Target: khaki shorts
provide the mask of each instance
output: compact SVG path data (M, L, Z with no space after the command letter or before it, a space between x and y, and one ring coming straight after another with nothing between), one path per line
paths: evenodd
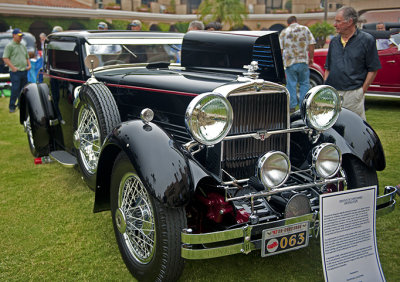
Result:
M342 107L346 108L352 111L357 114L364 120L366 120L364 104L365 97L362 86L361 88L355 90L345 91L338 91L338 92L342 99Z

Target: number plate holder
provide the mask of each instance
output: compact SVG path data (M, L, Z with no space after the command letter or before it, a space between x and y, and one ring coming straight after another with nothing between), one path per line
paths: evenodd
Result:
M262 234L262 238L261 255L263 257L277 254L294 250L302 248L308 246L309 238L309 224L308 220L303 222L263 230Z

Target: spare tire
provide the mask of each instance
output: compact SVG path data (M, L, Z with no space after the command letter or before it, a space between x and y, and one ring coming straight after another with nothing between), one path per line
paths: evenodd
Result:
M76 156L85 181L88 183L89 187L94 188L95 178L102 144L106 137L112 130L116 126L121 122L120 115L114 98L110 90L103 83L95 83L91 84L83 85L79 93L79 102L74 112L74 144L77 151Z

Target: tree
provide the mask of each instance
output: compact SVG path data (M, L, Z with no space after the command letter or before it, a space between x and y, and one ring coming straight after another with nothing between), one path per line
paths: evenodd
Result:
M248 13L246 8L244 4L239 0L204 0L200 5L198 10L198 14L200 14L200 19L203 21L217 21L230 26L243 26L244 17L245 19Z
M292 8L292 0L288 0L285 4L285 9L286 9L291 12Z
M326 41L326 38L331 35L335 34L335 30L334 26L326 22L321 23L319 21L318 23L311 25L309 28L316 40L316 48L323 48Z

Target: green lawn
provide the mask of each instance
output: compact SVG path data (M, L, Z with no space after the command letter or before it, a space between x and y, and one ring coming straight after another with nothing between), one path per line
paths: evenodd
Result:
M0 281L61 281L127 281L132 279L120 256L114 236L109 212L93 214L94 193L85 186L77 170L64 168L55 163L43 165L34 165L23 128L19 123L18 113L8 114L8 98L0 98L0 105ZM309 248L276 256L261 258L259 252L254 252L248 255L237 255L215 259L196 261L187 261L181 281L323 281L319 241L312 239ZM387 168L378 174L381 187L400 183L398 168L400 164L400 151L399 147L400 133L400 99L367 98L367 118L379 135L386 152ZM400 281L400 207L397 203L397 209L391 214L378 219L377 228L378 247L383 270L388 281Z

